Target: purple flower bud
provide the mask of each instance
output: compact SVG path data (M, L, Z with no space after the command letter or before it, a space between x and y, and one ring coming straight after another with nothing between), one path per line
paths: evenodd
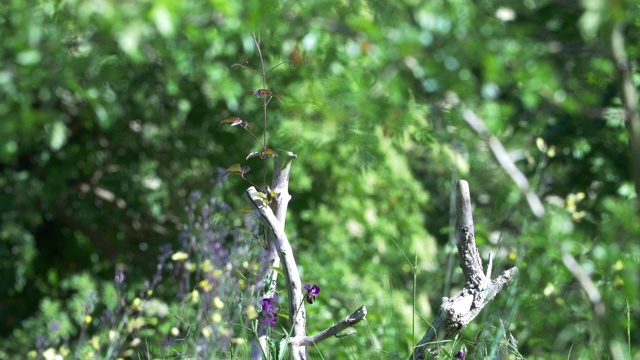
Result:
M305 283L304 288L306 292L306 300L309 304L313 304L320 291L320 287L319 286L315 284L313 286L309 285L311 284Z

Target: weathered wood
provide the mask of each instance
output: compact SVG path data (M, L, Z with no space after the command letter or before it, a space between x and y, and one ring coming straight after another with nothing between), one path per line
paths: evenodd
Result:
M265 202L264 197L260 196L255 187L250 187L245 193L246 197L263 219L273 234L273 243L280 259L282 262L287 285L289 304L289 318L292 323L292 337L305 335L306 314L304 306L304 301L301 282L299 272L295 260L292 249L281 222L277 219L273 211ZM304 348L300 348L296 346L292 346L293 359L306 359Z
M289 339L289 343L293 345L304 346L309 346L320 342L334 336L339 337L351 335L356 332L353 331L340 336L340 332L356 324L365 319L367 312L365 306L362 306L355 311L343 320L320 332L311 336L305 336L293 337Z
M292 160L298 156L292 152L284 151L278 151L278 156L274 158L274 170L272 182L273 190L276 195L275 199L271 202L270 206L276 218L282 224L283 230L285 225L288 204L291 198L288 189ZM274 242L272 233L266 234L268 241L268 246L262 259L261 273L257 274L259 279L269 279L269 283L265 285L264 297L269 298L275 296L278 273L273 270L280 267L280 258ZM264 354L268 352L267 342L268 336L268 325L263 323L258 323L257 334L258 339L252 343L251 359L256 360L262 359Z
M437 317L430 328L416 346L410 360L421 360L437 356L441 345L439 340L452 339L467 326L513 277L517 271L515 267L505 271L493 281L483 273L481 260L476 246L468 183L462 179L456 182L457 199L456 208L456 238L460 259L460 266L465 276L466 283L463 289L451 298L445 298L441 306Z

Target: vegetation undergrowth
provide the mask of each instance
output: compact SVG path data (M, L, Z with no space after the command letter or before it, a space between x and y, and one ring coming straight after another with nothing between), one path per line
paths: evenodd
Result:
M309 334L314 334L346 316L361 303L369 309L368 320L357 325L357 334L307 348L312 358L404 358L435 317L443 297L451 296L463 284L449 219L450 172L470 182L480 256L494 253L494 273L516 265L520 270L517 281L494 300L456 339L447 342L441 357L456 357L464 344L468 357L549 359L586 358L637 359L639 353L640 259L637 192L640 179L631 145L640 143L630 124L638 119L632 95L638 91L639 11L638 1L590 2L443 2L317 1L291 2L250 0L241 3L200 0L127 2L70 0L12 1L0 8L0 87L0 358L130 358L250 357L255 336L268 336L270 348L262 356L289 356L280 350L291 334L284 272L276 266L277 282L266 276L265 249L270 243L268 230L240 195L251 184L271 202L271 161L284 159L281 148L297 152L291 171L292 200L286 226L310 294L323 290L307 310ZM514 165L507 171L491 149L500 143ZM257 49L248 29L260 29L270 40ZM481 133L467 122L471 110L487 127ZM527 199L539 196L545 215L532 211ZM296 71L283 71L282 59L291 59ZM515 182L509 173L515 169L528 181Z

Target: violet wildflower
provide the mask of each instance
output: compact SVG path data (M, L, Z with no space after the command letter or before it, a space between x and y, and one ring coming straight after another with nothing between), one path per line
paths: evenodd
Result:
M310 284L304 283L304 288L306 292L306 300L309 304L313 304L320 291L320 287L319 286L315 284L312 287Z
M263 298L261 301L262 308L262 312L261 321L266 322L268 326L272 327L276 327L277 314L275 305L276 301L274 296L270 298Z
M454 357L456 359L463 359L465 357L466 353L466 346L462 345L462 346L459 351Z

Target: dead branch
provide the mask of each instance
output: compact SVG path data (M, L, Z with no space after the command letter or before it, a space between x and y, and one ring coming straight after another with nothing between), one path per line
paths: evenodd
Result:
M289 339L289 343L293 345L304 346L316 344L333 336L340 337L348 336L354 334L355 330L340 336L340 332L356 324L365 319L367 312L365 306L362 306L348 316L343 320L316 334L311 336L305 336L293 337Z
M281 223L284 229L287 210L291 197L288 191L288 185L292 160L298 156L292 152L284 151L278 151L278 156L274 158L274 171L272 185L276 195L275 199L271 202L270 206L277 220ZM270 279L270 284L265 284L267 289L262 296L269 299L274 296L276 291L276 285L278 273L273 270L280 267L280 261L273 237L273 233L267 233L268 247L262 259L263 262L262 271L258 276L259 279ZM264 323L259 323L257 330L258 339L252 343L251 359L256 360L260 360L264 354L268 353L267 338L268 340L268 325Z
M301 282L299 273L290 243L284 231L283 225L276 217L271 208L267 205L264 197L252 186L245 192L245 196L249 202L255 208L267 225L273 234L273 243L280 259L282 260L287 285L289 304L289 318L292 323L292 330L291 337L300 336L304 336L305 332L306 319ZM306 359L305 351L303 347L292 346L293 359Z
M493 281L484 274L480 257L476 246L468 183L460 179L457 183L456 212L456 243L460 256L460 266L465 276L466 282L465 287L452 297L445 300L441 306L437 317L430 328L416 346L409 360L421 360L437 355L440 347L439 340L451 339L465 328L514 276L518 269L514 267L505 271Z

